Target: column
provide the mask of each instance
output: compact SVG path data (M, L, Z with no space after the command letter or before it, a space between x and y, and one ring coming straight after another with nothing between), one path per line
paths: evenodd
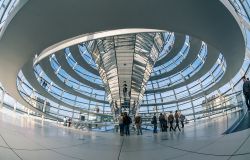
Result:
M46 107L47 99L45 99L43 104L43 108L42 113L43 111L42 118L43 120L44 118L44 116L46 111Z

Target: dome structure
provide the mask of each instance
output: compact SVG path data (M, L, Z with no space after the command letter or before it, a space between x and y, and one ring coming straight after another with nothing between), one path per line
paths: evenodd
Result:
M208 159L229 160L249 159L250 129L250 115L247 102L247 94L242 92L242 88L248 83L243 77L250 77L250 0L128 0L124 1L112 0L0 0L0 159L6 160L51 159L65 160L112 159L124 160L131 159L143 160L162 159L176 160L191 159Z
M178 110L186 114L190 121L206 117L208 112L214 113L203 105L212 97L217 98L229 93L234 92L234 88L245 73L239 72L244 64L244 60L247 55L245 33L234 7L230 2L213 0L209 1L160 1L156 3L136 1L133 5L139 8L126 8L128 2L114 3L89 1L85 2L78 1L71 4L74 10L68 10L68 2L50 2L48 7L45 1L24 1L17 3L2 28L2 36L0 45L1 57L0 64L5 67L0 68L1 75L7 72L12 74L5 76L1 76L0 80L7 91L19 102L26 105L35 113L57 119L61 119L66 115L76 119L82 114L87 114L111 117L122 110L142 114L146 116L152 113L168 112ZM101 6L92 14L88 14L95 5ZM179 8L184 14L177 14L175 8ZM148 11L153 8L158 8L154 13ZM9 58L14 63L6 63ZM230 85L227 90L222 87ZM140 9L140 16L136 14ZM217 107L223 109L222 104ZM235 75L237 80L233 82ZM46 7L46 12L42 9ZM53 13L51 17L47 15Z

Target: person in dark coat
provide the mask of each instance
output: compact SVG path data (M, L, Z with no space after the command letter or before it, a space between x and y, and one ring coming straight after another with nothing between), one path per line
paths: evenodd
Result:
M124 113L123 122L125 131L125 135L128 136L130 135L130 131L129 127L132 122L132 120L125 111Z
M168 121L170 125L170 131L173 130L175 131L174 127L173 129L174 117L172 111L171 111L169 116L168 117Z
M250 81L246 79L248 78L244 77L246 76L242 77L244 83L243 84L243 93L245 98L246 104L248 108L249 111L250 109Z
M122 112L118 119L119 123L120 131L120 135L123 136L124 134L124 125L123 120L124 116Z
M162 133L164 130L164 122L165 118L163 114L161 112L159 118L159 119L161 131Z
M151 122L153 125L154 126L153 133L157 133L157 121L156 114L154 114L154 115Z
M165 112L164 117L164 123L163 121L164 128L164 132L167 132L168 124L168 116Z

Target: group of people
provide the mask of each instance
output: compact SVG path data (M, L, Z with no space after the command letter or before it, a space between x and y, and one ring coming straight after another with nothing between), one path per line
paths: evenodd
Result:
M182 114L176 110L174 115L172 112L172 110L169 115L160 113L160 115L158 119L159 119L160 124L160 128L162 132L167 132L167 129L170 128L169 131L176 131L177 127L180 132L181 130L179 125L179 121L181 124L181 128L184 128L185 115ZM153 133L157 133L157 125L158 123L156 115L154 113L153 119L152 117L151 125L152 123L154 127L153 132ZM175 121L175 125L174 127L174 123Z
M168 126L170 127L169 131L176 131L177 128L180 132L181 130L179 125L179 121L181 124L181 128L185 128L184 127L185 116L179 112L177 110L174 115L171 111L169 115L161 113L160 114L157 120L156 114L155 113L151 121L151 124L153 124L153 133L157 133L157 132L158 120L159 122L161 131L163 132L167 132L168 128ZM125 134L127 136L131 135L130 134L130 125L132 122L132 120L126 112L123 113L122 112L118 119L119 122L120 134L122 136ZM142 119L140 115L138 114L136 114L134 118L134 123L136 128L137 134L138 135L142 135ZM174 127L174 123L175 121L175 125Z
M41 85L45 88L47 87L47 82L43 79L41 77L40 81Z
M123 112L125 113L121 113L121 116L120 114L118 121L119 119L120 134L122 137L124 134L124 132L126 136L129 136L130 134L130 128L129 130L130 125L132 122L132 120L127 113L128 112Z
M71 127L72 121L72 119L68 117L65 116L63 120L63 125L69 127Z

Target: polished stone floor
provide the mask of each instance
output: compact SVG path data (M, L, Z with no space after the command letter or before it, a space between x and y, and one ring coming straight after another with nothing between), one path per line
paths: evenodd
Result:
M148 131L141 136L133 134L128 137L121 137L116 133L90 132L71 129L59 126L55 123L32 118L25 116L21 116L16 113L10 112L5 109L1 109L0 114L0 160L101 160L176 160L225 160L250 160L250 129L226 135L221 134L228 128L228 125L233 118L232 116L213 119L186 126L185 130L169 133L162 133L154 134Z

